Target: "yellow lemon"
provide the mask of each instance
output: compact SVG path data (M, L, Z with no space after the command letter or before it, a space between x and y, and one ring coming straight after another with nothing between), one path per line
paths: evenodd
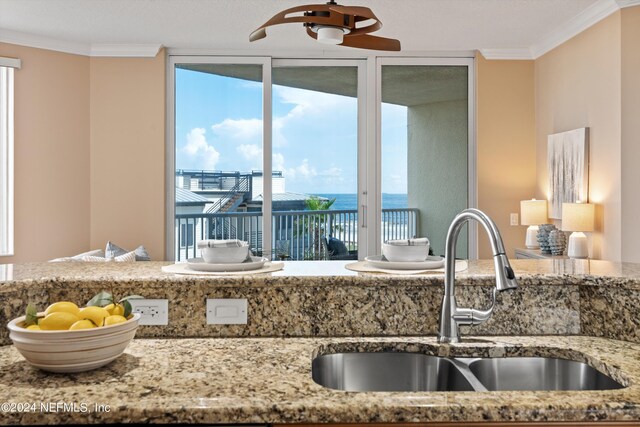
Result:
M127 320L124 316L120 315L112 315L108 317L107 317L104 322L104 326L114 325L117 324L126 322Z
M79 310L78 317L81 319L86 319L91 320L94 324L98 326L102 326L103 322L106 317L110 316L110 314L105 308L94 306L88 306L90 307L85 307Z
M62 302L57 302L49 305L45 311L45 316L55 312L66 312L77 315L79 311L78 306L72 302L64 301L60 301Z
M25 328L28 330L43 330L40 327L40 326L33 324L35 325L31 325Z
M41 330L68 330L70 326L79 320L79 317L71 313L65 312L55 312L46 316L39 321L39 326Z
M93 322L89 320L83 319L84 320L79 320L71 325L69 329L70 330L74 330L89 329L97 327L95 326Z
M125 310L123 305L119 304L114 305L113 303L110 304L104 307L111 315L124 315Z

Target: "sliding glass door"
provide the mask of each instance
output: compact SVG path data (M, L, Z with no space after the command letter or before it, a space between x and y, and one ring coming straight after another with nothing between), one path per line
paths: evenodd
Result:
M471 111L472 84L469 60L451 59L446 60L390 58L378 60L378 99L381 155L380 194L381 242L396 238L429 237L433 255L444 255L446 235L449 225L456 214L475 203L469 178L473 147ZM459 236L456 257L468 258L474 246L469 244L469 236L466 229Z
M264 181L270 183L269 177L263 175L264 150L269 132L265 130L264 87L265 71L271 71L267 64L248 61L214 59L204 62L176 63L172 70L175 74L175 123L174 128L175 148L173 154L175 165L171 178L175 190L174 205L173 251L176 261L199 256L197 241L208 239L239 239L249 242L252 253L262 256L265 240L264 211L262 204L254 202L263 194Z
M358 156L360 135L359 128L360 109L363 105L358 96L358 61L346 61L274 60L272 72L273 90L272 104L273 142L273 189L272 198L273 220L273 250L276 258L284 260L358 260L359 235L358 218Z
M448 225L455 214L468 206L475 206L475 160L473 108L473 60L452 58L284 59L242 57L170 56L168 68L167 188L172 200L167 209L167 259L183 260L199 256L197 241L205 239L238 239L248 241L253 253L276 260L355 260L380 253L382 241L423 236L430 237L435 256L444 253L444 240ZM457 257L476 257L475 226L471 224L468 236L461 236Z

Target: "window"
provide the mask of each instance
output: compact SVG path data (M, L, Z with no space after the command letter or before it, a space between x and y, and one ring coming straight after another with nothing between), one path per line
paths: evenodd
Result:
M13 243L14 238L13 221L14 210L13 181L14 107L14 68L20 68L20 60L0 57L0 256L6 256L13 255Z
M459 210L475 206L473 58L441 58L293 59L262 57L169 56L167 187L171 195L167 210L168 234L166 256L178 260L199 256L195 243L202 239L238 239L248 241L253 252L271 259L294 260L349 260L379 254L383 241L417 236L433 237L435 255L442 253L442 228ZM469 225L468 248L459 244L460 257L475 258L475 229ZM442 191L453 182L457 185L450 191Z

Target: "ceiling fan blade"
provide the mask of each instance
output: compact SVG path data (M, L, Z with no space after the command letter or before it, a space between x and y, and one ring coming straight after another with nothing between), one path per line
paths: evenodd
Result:
M299 6L287 9L280 12L275 15L265 23L251 33L249 39L252 42L266 37L266 28L270 26L289 23L305 23L321 25L327 25L340 26L344 20L338 13L334 14L328 13L327 16L311 15L305 15L287 16L299 12L330 12L329 5L325 4L315 4L310 5Z
M340 13L344 15L350 15L363 18L359 20L373 19L378 20L378 19L371 9L367 7L357 6L348 6L334 5L330 5L328 10L334 11Z
M368 35L346 35L341 45L350 47L375 50L394 51L401 51L401 45L399 40L374 36Z
M265 27L260 27L251 33L249 37L249 41L252 42L266 37L266 32Z

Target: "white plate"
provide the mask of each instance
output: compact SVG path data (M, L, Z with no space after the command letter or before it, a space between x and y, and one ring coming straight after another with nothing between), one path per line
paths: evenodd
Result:
M377 255L364 258L371 266L383 269L396 270L425 270L436 269L444 267L444 258L437 256L428 256L427 260L418 262L391 262L383 258L383 255Z
M246 271L261 269L268 260L267 258L255 257L251 257L251 261L247 261L240 263L229 263L221 264L207 263L201 258L191 258L186 261L189 269L197 271L212 272L223 272Z

